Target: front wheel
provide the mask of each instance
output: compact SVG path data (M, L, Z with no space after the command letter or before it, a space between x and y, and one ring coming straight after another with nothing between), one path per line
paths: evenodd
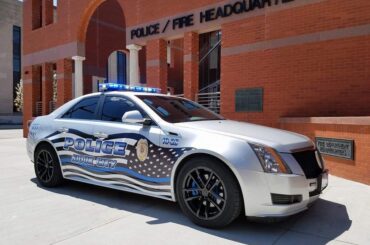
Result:
M34 168L36 176L39 182L42 186L49 187L55 187L63 183L63 178L58 158L54 150L51 146L47 145L43 145L38 147L35 153L35 159Z
M238 184L232 172L222 163L216 160L210 158L200 157L202 158L193 159L186 163L179 173L176 183L176 191L177 199L182 210L193 222L201 226L213 228L223 227L229 224L240 215L242 207L242 195Z

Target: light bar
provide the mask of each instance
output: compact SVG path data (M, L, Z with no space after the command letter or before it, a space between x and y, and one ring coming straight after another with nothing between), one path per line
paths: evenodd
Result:
M139 92L156 93L160 93L161 90L159 88L155 88L136 86L131 86L122 84L112 83L103 83L99 84L99 90L100 92L115 91L126 91Z

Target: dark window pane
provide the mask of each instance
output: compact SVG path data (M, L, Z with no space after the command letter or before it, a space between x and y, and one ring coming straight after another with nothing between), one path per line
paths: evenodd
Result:
M126 77L126 54L120 51L118 51L117 54L117 83L122 84L127 84Z
M21 28L18 26L13 26L13 51L12 49L13 57L13 101L16 97L16 88L19 83L20 79L21 65ZM14 105L13 107L13 111L17 111Z
M19 26L13 26L13 43L20 43L21 39L21 30Z
M105 99L102 112L102 120L106 121L121 122L122 122L122 117L125 113L129 111L138 110L140 111L136 105L131 101L127 99L122 97L109 96L105 98Z
M214 32L206 33L199 36L200 53L199 60L199 88L201 92L219 92L220 68L220 63L221 47L220 43L221 37L221 31L216 31Z
M63 116L63 118L82 119L95 119L95 113L99 99L99 97L90 97L92 98L87 98L83 100L78 103L70 110Z
M20 65L20 60L18 59L13 59L13 72L20 72L21 64Z
M222 120L223 118L212 112L203 108L198 104L184 99L172 97L160 96L140 95L136 97L138 97L142 100L157 114L163 119L168 122L172 123L185 122L195 121L210 120Z

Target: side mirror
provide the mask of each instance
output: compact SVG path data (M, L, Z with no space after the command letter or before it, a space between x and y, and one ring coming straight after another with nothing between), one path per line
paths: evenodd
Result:
M142 124L146 126L147 126L151 125L151 119L145 118L142 115L138 110L132 110L134 111L129 111L125 113L122 117L122 122L125 123L131 123Z

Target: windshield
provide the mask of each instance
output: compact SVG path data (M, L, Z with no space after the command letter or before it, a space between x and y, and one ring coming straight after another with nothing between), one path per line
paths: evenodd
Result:
M189 122L193 121L214 120L223 120L222 117L202 107L198 104L191 101L180 98L172 97L160 96L142 95L136 96L141 99L145 103L164 120L171 123Z

